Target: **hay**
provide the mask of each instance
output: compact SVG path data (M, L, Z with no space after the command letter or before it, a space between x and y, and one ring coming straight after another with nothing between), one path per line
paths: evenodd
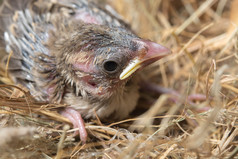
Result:
M237 57L238 59L237 35L238 13L237 6L238 0L227 1L207 0L208 1L194 0L119 0L115 1L107 0L131 25L133 30L142 37L164 44L172 50L173 54L151 65L144 70L144 77L161 86L177 90L181 95L181 101L176 103L169 101L169 95L159 95L143 93L138 108L129 119L118 121L101 122L99 119L87 121L86 127L90 135L89 139L84 146L72 136L74 131L64 124L70 122L57 113L57 108L65 107L65 105L43 103L34 101L27 90L19 86L11 85L11 81L7 78L4 70L0 71L0 80L6 84L0 86L0 125L7 128L0 128L0 158L130 158L158 158L162 159L171 158L238 158L238 119L237 92L238 80ZM195 100L192 104L183 100L190 95L199 93L206 95L206 100Z

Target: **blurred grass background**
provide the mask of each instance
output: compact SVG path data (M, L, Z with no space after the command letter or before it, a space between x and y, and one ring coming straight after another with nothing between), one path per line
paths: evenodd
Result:
M237 65L237 48L238 0L108 0L103 2L109 3L125 20L139 36L155 41L166 46L172 50L172 55L161 60L146 68L144 76L160 86L177 90L185 99L187 95L200 93L206 95L207 99L203 101L198 100L191 104L185 102L175 103L169 101L167 95L155 96L142 92L142 97L155 104L144 104L141 100L139 104L149 109L145 114L122 121L110 123L102 123L97 120L88 121L87 128L90 135L89 141L84 145L73 138L69 130L63 127L62 121L67 122L54 109L58 107L63 107L63 105L50 105L31 101L28 93L20 88L1 85L0 90L0 125L6 129L0 129L0 158L158 158L162 159L181 158L238 158L238 114L237 99L238 89L237 76L238 72ZM2 71L2 78L7 84L7 78Z

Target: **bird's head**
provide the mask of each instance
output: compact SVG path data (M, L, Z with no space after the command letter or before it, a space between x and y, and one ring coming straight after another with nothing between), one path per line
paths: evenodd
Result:
M71 85L77 95L82 94L80 95L88 94L97 97L101 97L108 98L119 89L123 89L126 83L135 72L144 67L156 61L169 54L170 50L156 43L139 38L125 29L121 28L112 28L100 25L90 24L86 24L84 25L79 25L68 31L58 39L57 38L54 45L59 52L60 52L57 60L61 76L64 78L67 84Z

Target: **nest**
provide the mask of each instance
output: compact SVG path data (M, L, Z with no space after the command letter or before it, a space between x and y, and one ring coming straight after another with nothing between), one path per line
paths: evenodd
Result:
M144 76L152 82L158 85L175 90L181 94L180 102L170 102L170 95L163 94L159 96L155 94L141 93L142 97L135 112L127 120L102 122L98 119L87 121L86 127L90 137L85 145L72 135L75 130L69 129L70 122L59 114L56 109L67 105L52 104L37 102L30 96L29 91L20 86L13 85L7 75L6 70L1 70L1 81L5 84L0 85L0 158L130 158L158 158L162 159L171 158L238 158L238 152L238 110L237 101L238 87L237 76L238 72L237 65L237 35L238 13L236 6L238 6L238 0L224 0L220 1L214 0L141 0L119 0L115 1L107 0L113 6L131 26L134 31L141 37L166 45L173 53L169 56L151 65L144 70ZM184 99L192 96L196 99L191 103ZM203 94L206 98L201 100L199 94Z

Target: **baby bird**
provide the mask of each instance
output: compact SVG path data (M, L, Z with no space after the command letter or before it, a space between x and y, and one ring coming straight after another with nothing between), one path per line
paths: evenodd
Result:
M119 119L126 118L135 107L139 96L139 80L136 72L140 69L156 61L169 54L170 50L165 47L148 40L142 39L135 35L119 17L118 15L107 6L103 8L90 1L82 0L5 0L2 5L0 10L1 40L1 44L9 55L10 60L4 59L4 64L8 63L8 71L9 75L15 83L20 84L28 88L36 100L54 103L64 103L69 106L60 113L69 119L75 127L79 128L80 139L85 143L87 138L87 133L84 126L83 118L95 118L95 112L100 119L108 118Z

